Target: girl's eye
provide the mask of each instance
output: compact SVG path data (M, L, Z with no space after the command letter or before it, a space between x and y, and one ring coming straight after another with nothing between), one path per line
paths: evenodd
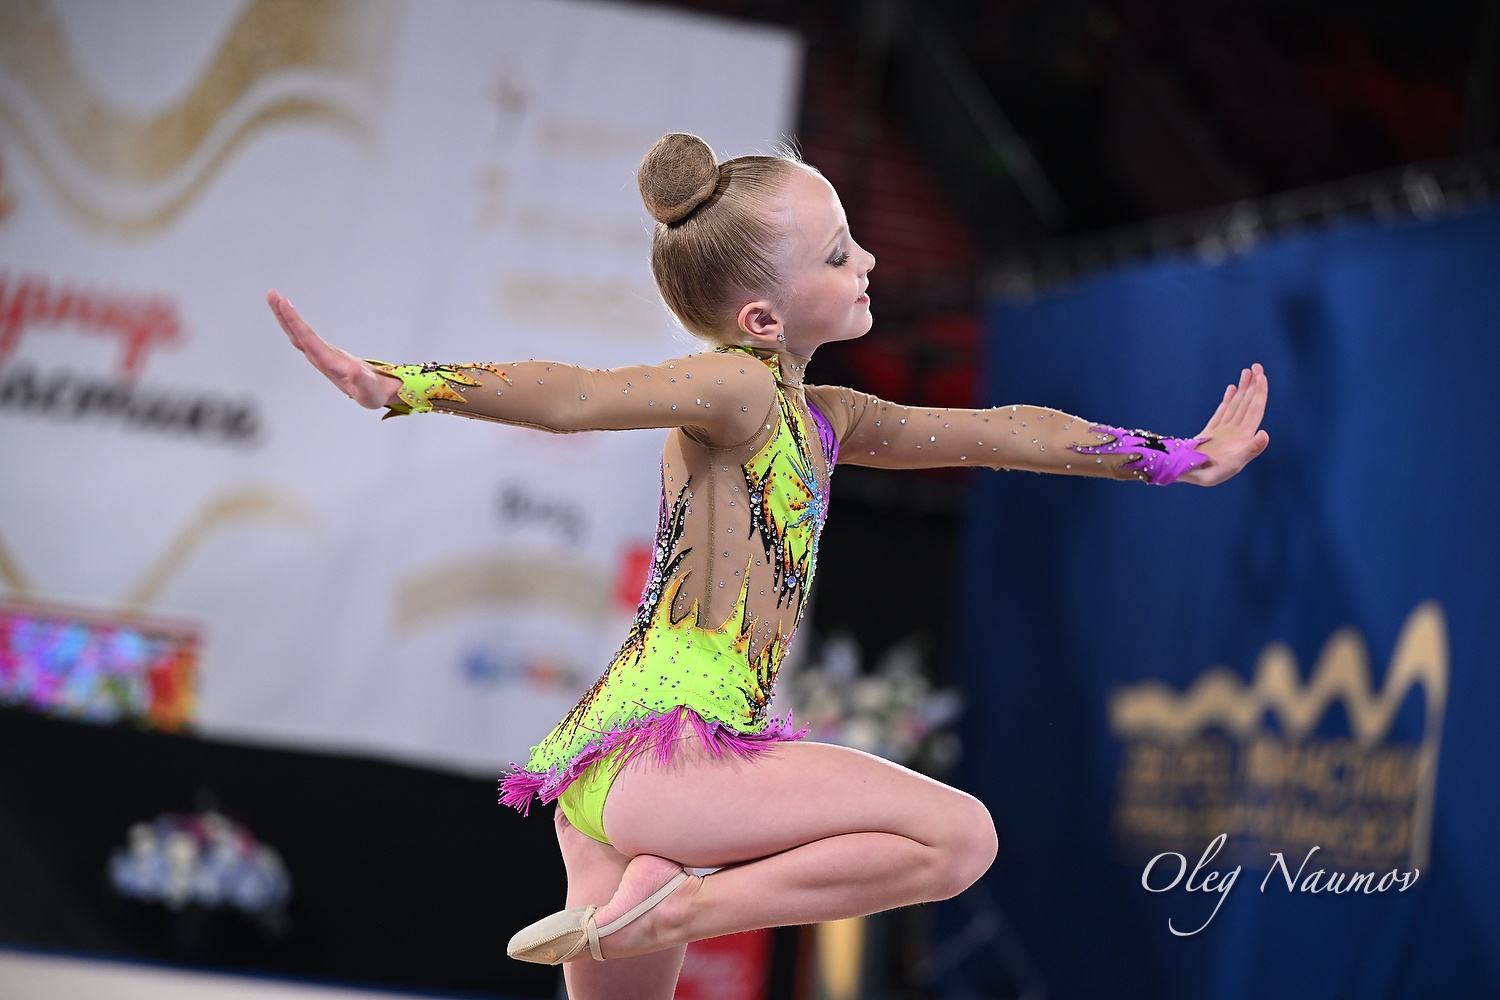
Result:
M847 263L850 258L850 253L846 250L841 250L827 262L832 266L840 267Z

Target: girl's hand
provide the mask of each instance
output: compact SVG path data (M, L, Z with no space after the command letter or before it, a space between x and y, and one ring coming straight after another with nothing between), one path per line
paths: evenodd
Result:
M1269 436L1260 426L1268 395L1268 382L1261 365L1257 363L1242 372L1239 384L1228 386L1221 403L1207 425L1196 437L1206 441L1196 447L1198 451L1208 456L1210 461L1182 475L1179 480L1205 486L1212 486L1231 478L1268 446Z
M326 343L303 321L287 298L272 289L267 295L268 303L291 342L324 375L348 396L366 408L380 408L399 401L397 393L402 383L398 378L380 373L372 365Z

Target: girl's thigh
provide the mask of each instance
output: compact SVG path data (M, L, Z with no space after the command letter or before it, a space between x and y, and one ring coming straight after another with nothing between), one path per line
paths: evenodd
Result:
M880 832L900 835L932 847L993 839L993 824L985 807L970 795L878 757L848 748L811 742L780 743L749 759L728 754L715 758L694 739L682 741L666 767L641 757L627 765L616 778L604 807L604 829L615 847L625 855L655 854L692 867L720 867L775 854L817 840L849 833Z

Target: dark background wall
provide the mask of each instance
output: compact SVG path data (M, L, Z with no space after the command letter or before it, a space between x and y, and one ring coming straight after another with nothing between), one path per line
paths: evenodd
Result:
M1166 258L1101 275L1026 303L996 302L989 312L988 402L1034 397L1101 419L1169 429L1199 427L1240 365L1262 360L1270 376L1269 450L1238 477L1210 491L1000 474L977 479L963 543L953 666L974 704L962 727L967 751L956 780L992 806L1003 849L983 886L1011 923L1023 962L1005 962L997 935L950 974L953 995L1013 996L1034 975L1049 997L1252 998L1492 996L1500 989L1500 908L1484 888L1500 879L1490 841L1500 814L1491 722L1500 705L1494 618L1500 536L1488 524L1500 473L1484 453L1500 322L1500 211L1492 205L1442 219L1336 225L1285 236L1224 262ZM1123 691L1184 695L1217 667L1226 671L1242 723L1210 713L1191 726L1183 701L1168 716L1186 729L1153 737L1125 730L1111 709ZM1376 821L1372 841L1348 833L1386 803L1360 790L1377 754L1414 763L1425 746L1437 753L1430 854L1410 848L1425 811L1409 801ZM1141 873L1154 853L1174 850L1195 864L1219 831L1230 838L1214 869L1246 868L1217 915L1199 935L1174 937L1207 921L1217 898L1201 893L1145 891ZM1294 870L1310 844L1321 847L1307 871L1421 871L1411 891L1355 895L1287 891L1279 874L1262 890L1275 851L1287 854ZM1153 833L1121 810L1138 779L1125 762L1143 748L1161 754L1151 781L1171 796L1148 804L1187 826ZM1341 754L1276 791L1246 779L1254 746ZM1436 607L1447 635L1419 660L1425 679L1408 690L1398 679L1403 631ZM1344 629L1354 629L1357 683L1332 685L1327 644ZM1256 672L1262 657L1281 646L1292 663L1290 697L1274 698ZM1224 756L1223 784L1202 760L1205 750ZM951 933L972 901L949 909ZM1153 881L1164 887L1177 869L1172 860ZM1320 819L1309 834L1296 815Z
M566 887L547 809L528 820L496 805L495 783L373 760L230 745L186 737L49 719L22 710L0 709L0 938L5 944L350 983L489 996L550 997L556 990L556 970L505 960L504 945L516 928L550 913ZM190 908L174 913L162 905L125 901L108 883L108 857L126 845L128 827L163 813L190 813L213 807L277 850L294 876L287 934L271 936L237 910Z

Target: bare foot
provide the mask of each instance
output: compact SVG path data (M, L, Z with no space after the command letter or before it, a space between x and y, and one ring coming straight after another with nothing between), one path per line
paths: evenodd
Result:
M677 936L688 907L702 880L695 876L684 882L656 906L617 931L601 939L601 948L607 959L647 953L683 943ZM638 855L631 860L613 897L595 915L596 924L601 928L623 915L664 886L683 869L681 865L664 858L651 855Z

